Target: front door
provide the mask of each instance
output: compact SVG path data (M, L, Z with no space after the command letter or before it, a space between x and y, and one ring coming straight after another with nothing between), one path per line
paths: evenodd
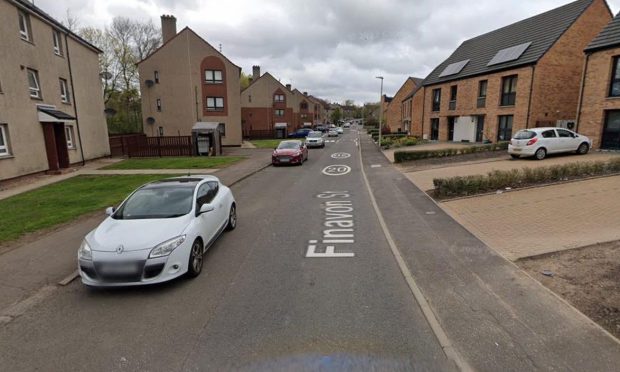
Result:
M70 164L64 123L43 122L42 124L46 149L46 153L48 161L48 166L50 171L58 171L59 169L68 168Z
M454 133L455 121L456 117L448 117L448 136L447 140L450 141L454 141Z
M485 116L483 115L479 115L478 117L477 115L476 134L476 142L483 142L484 138L483 137L484 128Z
M614 110L612 111L607 111L606 114L605 123L602 136L601 147L603 149L612 149L616 150L620 149L620 110Z
M439 120L438 118L434 118L432 119L431 120L431 140L438 140L439 134Z

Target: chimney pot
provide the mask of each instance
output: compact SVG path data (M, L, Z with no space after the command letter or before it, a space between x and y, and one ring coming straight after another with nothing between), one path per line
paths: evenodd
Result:
M260 66L256 65L255 65L253 66L252 67L252 73L253 79L254 81L258 79L260 76Z
M290 84L286 84L286 88L290 91L292 89L292 85Z
M173 15L165 15L165 14L161 16L162 39L162 42L165 43L172 38L177 34L176 19Z
M308 92L303 92L304 96L308 96Z

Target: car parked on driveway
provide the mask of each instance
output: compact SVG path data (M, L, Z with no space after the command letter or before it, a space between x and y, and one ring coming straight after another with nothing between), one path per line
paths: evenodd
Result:
M325 142L323 137L323 133L319 131L314 131L309 133L307 137L305 142L307 147L310 148L316 147L323 148L325 147Z
M516 133L511 140L508 147L508 152L513 158L528 157L533 157L539 160L543 159L549 154L569 152L575 152L579 154L587 154L592 145L592 141L587 137L576 133L568 129L551 127L541 127L521 130Z
M304 142L297 140L289 140L285 141L282 141L278 146L273 152L272 157L272 165L277 166L277 165L294 164L303 165L303 162L308 159L308 151L307 147Z
M190 277L197 277L202 271L204 254L224 230L233 230L237 225L236 203L231 190L220 182L217 177L207 175L170 178L143 185L126 198L116 210L112 206L106 210L108 217L96 228L86 235L78 251L78 270L83 283L89 286L128 286L158 283L173 279L185 274Z
M303 129L298 129L298 130L288 135L289 138L306 138L306 136L313 130L309 128L301 128Z

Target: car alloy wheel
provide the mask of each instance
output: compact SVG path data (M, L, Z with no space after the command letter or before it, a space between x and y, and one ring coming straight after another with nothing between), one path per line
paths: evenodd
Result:
M226 228L228 231L236 229L237 221L236 206L233 202L230 209L228 223Z
M540 148L535 152L535 156L537 160L543 160L546 156L546 150L544 148Z
M202 242L198 239L196 239L193 244L190 252L188 272L188 277L197 277L201 273L203 265L203 247Z
M588 144L584 143L582 143L578 148L577 153L581 155L584 155L588 153L589 149L589 148Z

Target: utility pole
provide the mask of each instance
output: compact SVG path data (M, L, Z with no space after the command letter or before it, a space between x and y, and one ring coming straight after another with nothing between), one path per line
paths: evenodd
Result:
M380 104L379 111L380 116L379 117L379 148L381 148L382 136L382 124L383 104L383 83L384 77L382 76L375 77L381 80L380 96L380 100L379 102Z

